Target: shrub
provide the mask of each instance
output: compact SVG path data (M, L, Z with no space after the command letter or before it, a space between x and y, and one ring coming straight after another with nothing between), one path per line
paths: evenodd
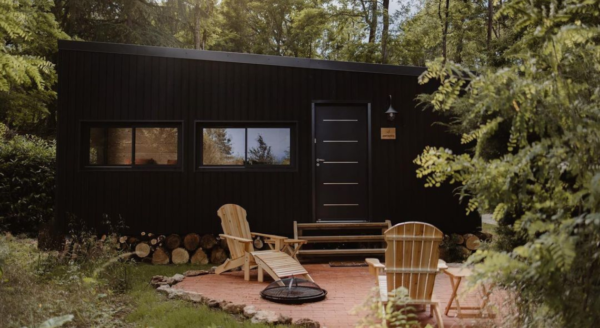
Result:
M408 289L401 287L391 292L387 303L383 304L380 299L380 292L379 288L373 288L369 296L362 305L355 308L352 312L361 316L361 317L356 327L383 328L391 327L408 328L421 327L416 314L416 309L409 305L411 300L408 294ZM433 328L429 324L424 328Z
M4 124L0 123L0 226L8 231L32 233L37 231L39 224L52 218L53 213L55 186L55 175L56 153L54 141L47 141L32 135L14 135Z
M427 179L426 186L438 186L444 183L455 183L462 200L468 200L468 210L491 213L500 226L496 231L498 241L493 248L476 252L469 261L476 264L472 281L488 281L514 294L518 309L514 320L504 320L505 327L594 327L600 320L600 112L600 37L598 1L542 1L510 0L498 14L515 18L514 32L522 37L507 52L505 67L482 69L477 75L458 64L438 60L428 64L428 71L420 77L422 84L432 79L441 80L441 87L432 95L420 96L433 110L455 116L455 130L463 134L462 143L473 144L473 153L457 155L448 149L427 147L415 162L420 166L416 175Z
M118 243L116 235L109 235L102 239L98 239L89 232L77 232L76 236L70 234L65 251L44 252L38 249L35 240L26 238L16 238L9 234L0 234L0 260L4 273L0 280L0 327L41 327L45 322L47 327L67 326L72 327L122 327L126 325L122 320L125 310L124 305L128 300L123 294L130 288L132 279L130 267L133 263L124 259L129 255L118 250Z

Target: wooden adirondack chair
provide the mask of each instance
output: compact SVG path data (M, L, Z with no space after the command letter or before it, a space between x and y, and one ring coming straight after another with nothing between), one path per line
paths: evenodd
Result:
M293 249L297 251L306 241L302 240L289 239L286 237L267 234L255 233L251 232L246 217L246 211L240 206L233 204L225 204L216 212L221 219L224 233L219 235L226 240L232 257L215 270L216 275L239 267L243 267L244 273L244 279L248 281L250 277L250 269L253 267L258 267L258 280L263 282L263 271L265 271L276 281L288 276L302 276L308 280L313 281L304 267L295 259L290 254L282 251L282 249ZM265 238L267 243L272 247L272 250L262 251L254 251L253 238L257 236Z
M443 233L433 225L419 222L406 222L394 226L385 232L385 238L387 245L385 256L385 266L376 259L367 259L371 273L375 275L380 289L380 297L383 302L387 302L389 293L400 287L405 287L408 291L411 301L411 305L430 305L431 313L436 319L439 328L443 328L443 322L438 302L432 299L432 295L436 276L440 268L445 268L445 262L439 261L439 245L443 238Z

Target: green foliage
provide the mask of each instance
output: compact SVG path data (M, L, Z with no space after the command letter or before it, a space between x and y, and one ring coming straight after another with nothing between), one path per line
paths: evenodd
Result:
M383 328L392 327L408 328L415 327L421 327L416 314L416 309L409 305L411 300L408 294L408 289L401 287L390 293L387 303L383 304L380 299L380 292L378 288L374 288L366 301L361 305L352 310L353 314L360 314L367 313L357 322L357 327ZM433 328L429 324L424 328Z
M35 240L16 238L8 234L0 236L0 258L5 264L5 274L0 283L0 326L9 328L14 327L59 327L63 325L81 327L120 327L125 326L119 313L126 310L123 303L125 299L124 293L114 288L119 278L115 273L115 268L130 265L125 262L113 260L122 254L116 250L117 242L116 237L112 237L101 243L86 233L80 233L81 240L87 240L82 244L71 244L62 252L43 252L38 249ZM93 252L83 251L94 248Z
M492 214L498 222L499 241L494 249L477 252L470 260L476 264L478 281L490 280L518 294L517 300L520 312L507 326L591 326L600 319L600 196L600 75L600 35L598 1L529 1L515 0L505 4L498 15L506 15L515 21L513 33L521 35L520 39L504 53L506 64L501 67L483 69L476 75L462 65L439 60L428 63L429 71L421 77L422 84L434 78L442 82L440 89L432 95L424 95L419 98L434 110L455 117L453 130L462 134L464 144L474 144L473 154L456 154L447 149L428 147L414 162L420 166L416 175L426 178L426 186L438 186L444 183L455 183L462 200L468 200L468 210Z
M180 46L179 42L169 28L174 22L173 17L162 7L162 2L155 0L113 0L109 1L93 0L80 0L76 1L60 0L54 0L55 4L53 12L62 28L69 36L89 41L136 44L162 46Z
M53 213L55 186L55 169L56 157L55 142L47 141L31 135L15 135L4 125L0 123L0 183L0 226L15 232L36 232L39 224L52 218Z
M52 1L46 0L1 0L0 5L0 79L0 119L10 125L26 128L39 123L50 113L48 106L56 97L56 93L52 88L57 79L54 64L49 61L49 57L56 51L57 39L69 38L66 34L61 32L50 10L52 6Z

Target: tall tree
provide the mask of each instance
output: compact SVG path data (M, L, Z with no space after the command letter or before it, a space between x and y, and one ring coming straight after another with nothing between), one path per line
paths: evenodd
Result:
M23 130L39 130L42 122L51 114L50 107L56 96L53 87L57 79L54 65L51 61L51 57L57 50L57 39L65 39L69 37L60 30L51 12L52 3L44 0L12 0L10 1L0 1L0 38L1 42L0 59L0 119L12 127L16 127Z
M53 11L60 25L67 34L88 41L93 41L162 46L180 46L179 42L168 27L174 24L173 17L168 15L169 11L164 10L164 6L160 0L112 0L108 1L102 0L54 0L56 5Z
M387 48L389 33L390 17L389 8L390 0L383 0L383 21L381 41L382 47L382 62L383 64L387 63L387 56L388 58Z

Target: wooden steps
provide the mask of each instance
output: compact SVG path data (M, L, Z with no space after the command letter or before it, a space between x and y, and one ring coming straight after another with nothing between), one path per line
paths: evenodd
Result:
M306 240L310 243L330 243L337 242L341 243L350 242L380 242L384 241L384 235L344 235L340 236L304 236L300 239Z
M361 222L353 223L349 222L329 223L300 223L294 222L294 238L304 240L308 242L298 253L298 256L304 257L319 256L379 256L385 254L385 242L383 233L392 226L389 220L384 222ZM308 231L313 232L307 234Z
M299 254L304 255L356 255L379 254L385 254L385 248L370 248L368 249L330 249L308 250L303 250L299 251Z

